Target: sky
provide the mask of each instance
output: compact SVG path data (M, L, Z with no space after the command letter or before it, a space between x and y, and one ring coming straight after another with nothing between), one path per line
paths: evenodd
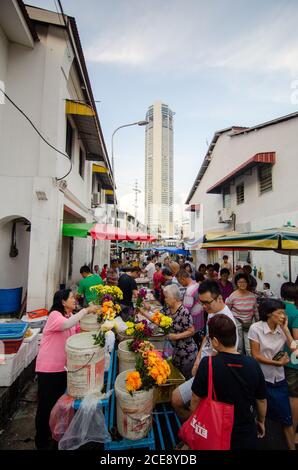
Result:
M297 37L298 9L298 0L211 0L207 2L203 0L61 0L65 13L75 17L85 56L95 99L101 102L97 104L100 119L107 147L110 155L112 133L118 126L145 119L147 108L156 100L162 100L175 112L174 129L174 189L177 215L181 214L183 205L194 181L213 135L215 131L232 125L251 126L298 110L297 100L293 100L293 87L298 87L298 41ZM115 137L114 148L117 193L121 208L134 214L134 195L132 190L137 178L140 189L138 216L143 217L144 186L145 136L144 127L135 126L120 130ZM54 0L26 0L29 4L56 11L57 6Z

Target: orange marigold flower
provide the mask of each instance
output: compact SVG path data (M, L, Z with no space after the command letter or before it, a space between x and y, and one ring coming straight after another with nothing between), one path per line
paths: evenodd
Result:
M132 392L138 390L142 387L142 383L141 378L139 372L135 371L133 372L129 372L126 377L126 388L128 392Z

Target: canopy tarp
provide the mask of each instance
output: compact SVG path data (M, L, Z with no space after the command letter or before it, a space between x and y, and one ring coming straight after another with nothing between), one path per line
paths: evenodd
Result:
M190 252L187 250L179 248L173 247L167 247L159 246L161 247L153 248L157 251L165 251L170 253L183 255L188 256L190 255Z
M76 223L72 224L63 224L63 228L62 230L63 236L74 237L86 238L89 234L89 232L92 228L94 225L94 223Z
M224 249L234 251L238 249L257 250L273 250L281 254L287 254L289 257L289 279L292 280L291 263L291 256L297 254L298 246L298 230L295 226L287 225L282 227L253 232L242 233L236 232L228 232L225 234L206 234L202 243L201 248L210 249Z
M149 234L141 232L133 232L119 228L115 228L114 226L106 224L95 224L90 231L90 235L91 235L93 239L102 240L116 240L139 241L145 241L150 242L156 240L156 238Z
M218 234L213 233L205 235L203 244L202 244L201 248L210 249L210 248L233 249L242 248L250 250L260 249L261 250L276 250L280 249L287 250L298 250L298 229L295 227L290 227L286 226L279 228L275 228L253 232L242 233L238 232L228 232L225 234Z

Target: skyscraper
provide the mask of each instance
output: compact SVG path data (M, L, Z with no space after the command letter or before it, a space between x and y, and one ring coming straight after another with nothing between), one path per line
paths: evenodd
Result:
M159 234L164 237L171 237L173 234L173 117L174 113L170 110L168 106L160 101L156 101L149 108L146 115L147 124L146 129L145 156L145 222L149 227L151 232L155 234Z

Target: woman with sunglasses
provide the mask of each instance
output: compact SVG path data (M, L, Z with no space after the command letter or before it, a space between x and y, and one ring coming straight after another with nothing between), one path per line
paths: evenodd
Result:
M254 319L258 319L258 313L256 295L249 290L249 281L248 276L244 273L240 273L235 276L236 289L225 301L226 304L232 312L236 321L239 339L238 352L249 355L250 355L250 346L248 338L248 331Z

